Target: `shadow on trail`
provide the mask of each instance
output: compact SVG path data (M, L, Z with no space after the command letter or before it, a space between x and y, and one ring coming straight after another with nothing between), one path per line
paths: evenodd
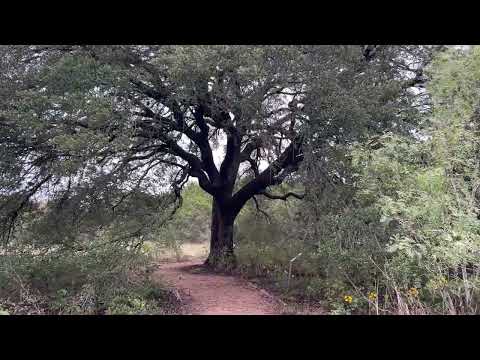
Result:
M181 272L191 274L199 274L218 275L222 275L214 272L202 263L200 264L188 265L182 266L178 266L177 269Z

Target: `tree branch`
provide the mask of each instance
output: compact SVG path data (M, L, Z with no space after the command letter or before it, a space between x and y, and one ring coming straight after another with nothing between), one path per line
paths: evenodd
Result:
M259 194L264 196L270 199L275 200L281 200L286 201L290 196L299 199L303 199L305 196L305 194L297 194L293 192L288 192L287 194L281 195L277 195L271 194L265 191L263 191L259 193Z
M269 223L271 223L271 219L269 215L264 210L260 209L258 202L255 196L252 196L252 198L255 204L256 208L257 211L263 214Z
M243 206L251 197L264 191L268 186L281 184L284 179L298 168L299 164L303 159L302 144L302 137L296 138L272 164L255 178L241 188L232 198L230 204L234 213L238 213Z

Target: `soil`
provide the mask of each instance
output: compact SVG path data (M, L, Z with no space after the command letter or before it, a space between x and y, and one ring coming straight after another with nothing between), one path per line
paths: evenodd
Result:
M200 260L160 264L158 269L152 276L158 280L168 284L174 288L177 296L183 305L183 314L202 315L272 315L285 313L285 305L279 300L264 290L241 278L233 276L213 273L203 266Z

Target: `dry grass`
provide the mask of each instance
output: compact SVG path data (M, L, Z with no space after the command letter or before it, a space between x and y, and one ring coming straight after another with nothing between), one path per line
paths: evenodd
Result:
M208 256L209 248L209 243L186 243L175 249L161 249L156 252L155 257L160 261L165 262L169 262L173 261L177 262L182 261L188 261L200 259L204 259Z

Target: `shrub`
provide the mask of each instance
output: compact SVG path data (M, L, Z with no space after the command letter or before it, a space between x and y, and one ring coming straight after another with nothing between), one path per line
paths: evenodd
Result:
M58 253L52 252L46 255L33 255L29 253L2 255L0 270L0 302L13 314L33 313L42 314L115 314L166 313L175 305L175 298L167 290L151 280L146 271L149 258L115 245L81 253L75 253L67 251Z
M274 221L269 225L259 217L255 222L253 209L239 221L241 239L238 254L245 273L269 276L281 290L292 293L292 282L295 295L325 301L334 314L371 313L422 314L428 313L469 314L480 313L480 245L479 146L478 131L480 124L480 47L475 47L466 57L450 52L438 58L430 71L433 78L430 88L435 108L424 129L415 136L386 134L368 142L336 147L332 152L337 161L307 163L301 179L308 191L306 201L290 203L289 212L298 214L296 218L286 216L280 205L263 205ZM283 276L289 260L299 252L304 253L294 264L293 278L288 289ZM281 264L281 271L272 271L278 279L264 271ZM352 301L345 301L344 296L352 296Z

